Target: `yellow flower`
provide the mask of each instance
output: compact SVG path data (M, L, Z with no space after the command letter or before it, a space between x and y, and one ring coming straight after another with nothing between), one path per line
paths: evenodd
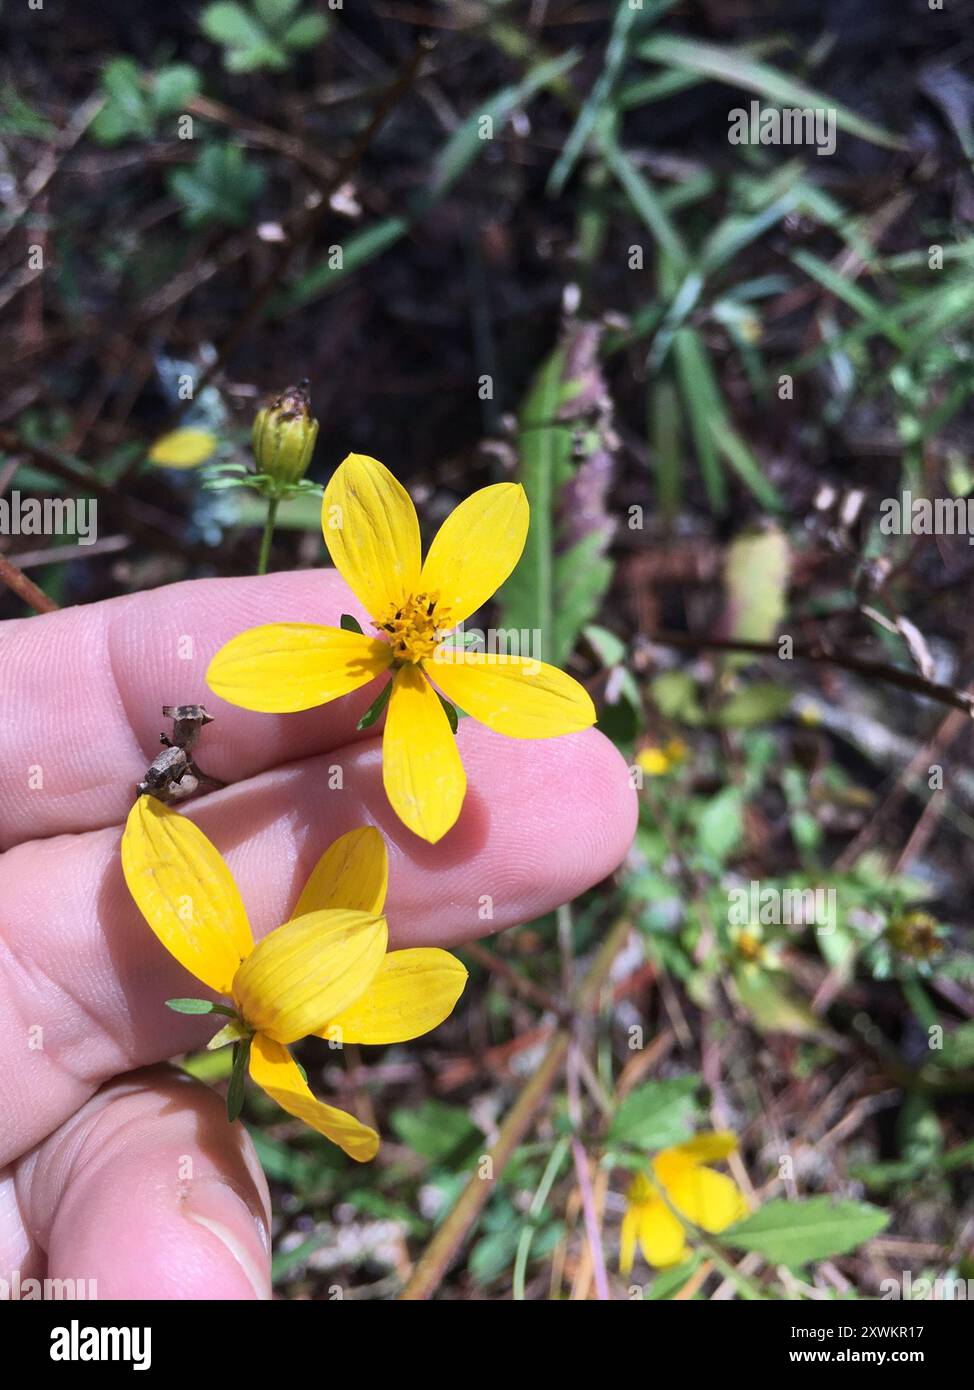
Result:
M681 739L670 739L664 747L649 745L645 746L637 753L636 763L647 776L654 777L665 775L686 758L687 746Z
M642 1173L636 1176L627 1194L627 1207L622 1223L620 1243L620 1271L627 1276L632 1268L637 1241L648 1264L660 1268L679 1264L690 1254L681 1217L711 1234L719 1233L746 1215L747 1207L742 1194L731 1178L704 1165L725 1158L737 1149L737 1138L729 1132L703 1133L683 1144L663 1150L652 1161L653 1182Z
M662 748L655 746L645 746L638 753L636 759L637 766L649 777L664 776L670 769L670 760Z
M169 433L157 439L151 447L148 455L149 461L159 466L181 469L195 467L206 461L217 449L218 439L208 431L184 428Z
M206 675L211 690L229 702L255 711L278 713L307 709L349 693L388 672L391 686L383 743L383 778L389 800L400 819L417 834L434 844L456 823L467 784L449 719L437 692L494 731L517 738L549 737L582 730L595 722L595 708L583 687L560 670L531 658L444 646L443 639L485 603L512 572L523 550L529 523L529 504L520 485L504 483L482 488L460 504L443 523L423 562L417 514L408 493L380 462L352 453L339 466L325 490L322 512L323 535L335 565L370 615L377 635L303 623L272 624L248 630L226 644L215 656Z
M122 865L128 888L152 930L170 953L207 988L232 1000L231 1021L218 1040L249 1042L249 1076L288 1113L301 1119L360 1162L373 1158L380 1142L376 1132L350 1115L315 1099L287 1046L312 1033L338 1043L382 1044L409 1040L429 1031L449 1016L464 987L467 971L450 953L436 948L387 951L387 922L382 914L388 877L385 843L376 829L364 826L341 837L324 852L299 898L291 919L255 945L242 899L221 855L194 823L149 796L141 796L130 812L122 842Z

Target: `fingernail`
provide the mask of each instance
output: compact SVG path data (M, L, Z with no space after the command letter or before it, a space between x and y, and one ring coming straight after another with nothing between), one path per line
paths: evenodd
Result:
M271 1298L270 1278L269 1237L263 1221L234 1188L221 1181L203 1182L196 1180L185 1198L185 1211L188 1218L209 1231L228 1251L247 1279L257 1299L264 1300Z

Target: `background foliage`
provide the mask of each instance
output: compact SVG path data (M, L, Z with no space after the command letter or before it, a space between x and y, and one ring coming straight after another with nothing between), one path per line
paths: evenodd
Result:
M612 1291L623 1191L650 1152L706 1127L734 1128L743 1144L732 1170L758 1208L740 1230L701 1245L680 1270L634 1275L647 1298L871 1297L901 1271L970 1274L974 994L970 934L972 851L970 548L964 537L893 537L879 530L879 502L903 490L965 500L971 492L974 89L961 7L721 3L428 3L413 7L254 0L138 12L121 3L3 10L8 52L0 90L0 306L5 326L0 488L100 497L103 533L95 547L4 541L3 551L58 604L86 602L195 575L252 571L265 507L253 491L220 485L248 464L248 429L260 397L307 376L321 429L311 476L319 483L350 448L384 459L413 489L431 526L475 486L517 475L533 502L529 546L495 614L505 626L540 630L548 659L568 664L598 698L603 728L644 775L639 835L623 872L559 914L463 952L473 981L455 1018L428 1040L362 1057L308 1044L304 1061L318 1089L370 1107L389 1141L365 1173L252 1097L246 1116L275 1190L277 1285L284 1296L395 1297L533 1077L551 1077L479 1214L460 1226L437 1291L442 1298L589 1297L602 1264L583 1228L582 1193L590 1188ZM837 151L728 143L728 111L752 101L836 109ZM754 881L763 888L835 890L834 929L730 921L730 892ZM282 504L273 564L311 567L323 558L316 496ZM215 454L200 468L153 467L151 443L178 425L212 434ZM602 961L602 981L571 1041L560 1032L565 985ZM188 1063L218 1083L219 1054ZM0 614L23 614L22 600L4 591ZM176 387L185 372L198 384L189 404ZM780 660L779 634L793 638L794 660Z

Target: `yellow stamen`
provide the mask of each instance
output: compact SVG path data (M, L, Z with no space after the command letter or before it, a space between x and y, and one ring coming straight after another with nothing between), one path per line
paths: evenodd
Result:
M432 656L436 648L450 629L449 616L435 593L420 593L410 596L399 606L391 606L383 620L374 624L380 634L386 635L394 651L396 664L417 663Z

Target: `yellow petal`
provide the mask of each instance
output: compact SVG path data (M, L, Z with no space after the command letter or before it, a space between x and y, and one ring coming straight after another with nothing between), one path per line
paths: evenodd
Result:
M352 1158L361 1163L373 1159L379 1147L379 1136L375 1131L344 1111L318 1101L311 1092L297 1066L284 1047L257 1033L252 1042L249 1065L251 1079L288 1113L300 1119L340 1147Z
M412 832L435 844L456 823L466 790L466 779L454 736L438 696L417 666L405 665L397 672L389 703L383 741L383 781L390 803L400 818Z
M338 1043L386 1044L407 1041L429 1032L450 1015L466 983L467 972L463 964L447 951L437 948L413 948L388 953L371 985L352 1006L330 1021L320 1035Z
M294 919L262 939L235 973L232 994L248 1026L285 1045L317 1031L356 1000L369 987L380 968L387 944L386 919L348 910L325 910Z
M216 450L218 442L217 437L208 432L194 429L179 429L163 435L152 444L148 455L149 461L157 465L179 469L195 467L207 460Z
M237 967L253 951L253 940L241 896L219 852L195 824L149 795L141 796L130 811L121 844L122 867L128 888L153 932L172 955L199 980L218 993L228 996Z
M668 1208L662 1197L655 1196L636 1208L640 1248L647 1262L654 1267L661 1268L680 1263L688 1254L684 1230L679 1220Z
M352 909L376 916L381 914L385 902L388 880L388 860L385 843L380 833L373 827L362 827L344 834L326 850L317 863L304 888L292 915L296 918L315 911L332 908Z
M744 1216L748 1210L743 1196L731 1178L690 1160L678 1160L671 1154L667 1162L661 1164L662 1155L658 1155L652 1166L674 1207L693 1224L711 1233L718 1233Z
M582 686L570 676L554 667L530 658L439 647L434 658L423 665L430 677L449 699L471 716L495 731L516 738L545 738L579 731L592 726L597 716L591 698Z
M620 1238L620 1257L619 1261L620 1273L624 1276L628 1276L632 1270L638 1234L639 1216L639 1208L633 1205L627 1205L621 1225Z
M702 1163L716 1161L724 1159L737 1150L738 1144L737 1136L730 1131L706 1132L697 1135L687 1142L674 1146L672 1150L665 1150L658 1157L669 1152L674 1152L694 1162Z
M443 523L435 536L423 566L421 586L424 592L438 596L440 605L447 610L451 625L466 619L493 595L514 569L523 551L529 524L529 505L524 490L519 484L501 483L481 489L459 504Z
M350 453L335 471L325 490L322 507L322 527L326 545L335 566L373 618L384 619L390 606L400 606L408 596L418 591L421 568L421 539L416 511L407 491L379 461L364 455Z
M301 623L263 625L245 631L224 645L212 659L206 677L210 689L230 703L246 709L269 713L284 713L309 709L356 690L387 670L392 659L389 644L337 628Z

